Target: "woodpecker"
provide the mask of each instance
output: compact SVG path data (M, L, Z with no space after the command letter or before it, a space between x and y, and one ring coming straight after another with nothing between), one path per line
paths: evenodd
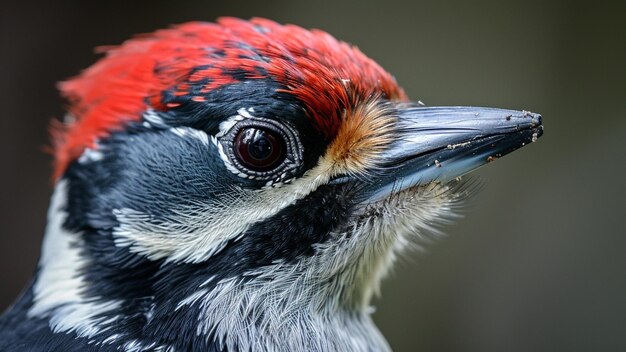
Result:
M60 84L60 91L69 103L65 121L53 127L54 187L39 264L34 278L19 299L0 318L0 351L388 351L390 347L371 319L371 299L398 255L417 244L441 223L454 218L467 186L459 176L536 140L544 132L540 115L525 111L458 106L432 107L410 101L391 75L357 49L321 31L280 24L264 19L221 18L215 23L191 22L139 36L104 50L105 56L78 76Z

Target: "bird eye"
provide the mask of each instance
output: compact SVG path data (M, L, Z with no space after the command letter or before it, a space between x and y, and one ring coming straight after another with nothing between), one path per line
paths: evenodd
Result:
M303 150L297 130L289 123L258 117L248 117L250 118L234 120L226 131L221 132L218 136L222 152L221 157L225 164L227 169L241 178L266 181L266 185L271 185L288 180L296 174L302 165L302 156Z
M266 129L250 127L242 129L238 132L234 140L234 149L235 155L240 163L244 166L254 171L268 171L279 165L285 158L285 154L286 148L284 138L277 133Z

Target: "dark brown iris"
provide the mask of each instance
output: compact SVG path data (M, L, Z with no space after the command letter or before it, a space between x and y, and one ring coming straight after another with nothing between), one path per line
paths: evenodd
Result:
M254 171L268 171L278 166L285 159L285 144L284 139L279 133L269 130L251 127L240 130L234 140L234 148L235 154L239 162L244 166Z

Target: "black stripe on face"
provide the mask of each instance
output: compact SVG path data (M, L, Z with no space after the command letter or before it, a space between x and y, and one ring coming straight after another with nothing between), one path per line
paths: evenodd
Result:
M315 246L332 240L334 231L341 229L349 221L354 206L353 199L354 187L349 185L323 185L306 197L285 208L269 218L251 225L242 235L228 241L222 250L214 255L205 262L196 264L186 264L182 263L163 266L162 270L169 273L160 272L158 276L165 280L169 280L173 277L185 278L185 282L196 281L196 288L209 277L213 277L213 282L232 277L241 277L249 272L277 262L292 263L316 254ZM181 283L162 282L173 289ZM206 275L197 275L198 272Z
M240 286L255 277L250 274L256 271L262 272L263 268L277 262L282 262L289 265L316 254L316 246L334 240L333 232L342 229L349 220L354 205L351 200L355 191L354 187L342 185L324 185L306 197L289 206L270 218L254 224L238 239L230 240L222 250L205 262L196 264L174 263L165 263L154 276L153 281L155 308L152 319L142 330L151 336L160 336L164 330L163 326L171 327L169 334L174 334L178 324L183 321L192 326L190 331L196 331L198 321L199 307L194 304L179 306L181 300L202 290L212 291L221 280L234 278L239 280Z
M323 243L329 240L332 231L347 221L349 217L353 206L350 195L351 191L349 186L340 186L323 185L309 195L284 209L268 219L251 225L241 238L229 243L221 256L225 261L234 254L239 260L243 255L245 264L240 265L250 268L267 265L278 260L293 262L304 256L314 255L314 245Z

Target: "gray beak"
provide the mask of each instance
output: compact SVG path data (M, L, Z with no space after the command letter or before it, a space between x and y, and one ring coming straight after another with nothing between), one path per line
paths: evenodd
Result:
M368 202L384 198L392 192L397 192L416 185L432 182L447 182L537 140L543 132L541 115L529 112L491 108L469 107L433 107L400 105L398 109L397 138L389 147L382 156L380 167L381 174L366 187Z

